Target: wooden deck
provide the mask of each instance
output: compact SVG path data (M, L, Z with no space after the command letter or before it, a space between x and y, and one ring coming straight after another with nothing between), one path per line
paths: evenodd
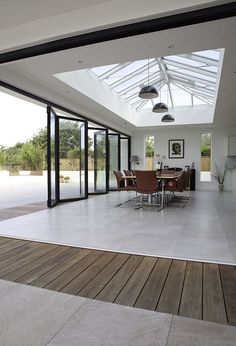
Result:
M0 237L0 278L6 280L80 296L140 308L226 324L236 325L236 267L232 266L167 259L92 250L21 240Z
M0 209L0 221L24 215L36 212L42 210L47 209L47 205L46 202L37 202L39 203L34 203L23 205L13 207L2 209Z

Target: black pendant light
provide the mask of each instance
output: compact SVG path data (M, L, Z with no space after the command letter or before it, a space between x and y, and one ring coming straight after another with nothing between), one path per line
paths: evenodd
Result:
M142 88L139 93L139 97L143 99L152 99L158 97L159 95L157 91L154 86L149 85L149 58L148 60L148 85L143 87Z
M173 116L169 114L165 114L162 118L161 121L163 122L167 122L165 123L170 122L174 122L175 120Z
M156 104L155 104L152 111L156 113L164 113L168 112L168 108L166 104L161 102L160 102Z

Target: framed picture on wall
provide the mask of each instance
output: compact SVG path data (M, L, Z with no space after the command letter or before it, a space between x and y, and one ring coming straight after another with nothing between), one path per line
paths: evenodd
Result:
M168 149L168 153L169 159L185 158L184 157L184 140L182 139L170 139L169 142Z

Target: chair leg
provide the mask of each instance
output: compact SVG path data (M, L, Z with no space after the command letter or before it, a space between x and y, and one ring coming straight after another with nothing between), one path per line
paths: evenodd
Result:
M135 205L135 209L138 209L142 208L143 202L142 197L144 196L140 195L139 197L136 190ZM138 202L137 199L138 201L138 197L140 201L139 200L139 204Z

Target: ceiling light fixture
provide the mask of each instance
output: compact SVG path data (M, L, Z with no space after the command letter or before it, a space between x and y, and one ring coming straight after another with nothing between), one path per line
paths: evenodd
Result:
M174 122L175 120L173 116L169 114L165 114L162 118L161 121L164 122Z
M149 85L149 58L148 60L148 85L143 87L142 88L139 93L139 97L143 99L152 99L158 97L159 95L156 89L151 85Z
M155 104L152 110L153 112L158 113L164 113L168 112L168 108L167 105L161 102L156 104Z
M160 89L160 102L154 105L152 111L156 113L164 113L168 112L168 107L165 103L161 102L161 86Z

